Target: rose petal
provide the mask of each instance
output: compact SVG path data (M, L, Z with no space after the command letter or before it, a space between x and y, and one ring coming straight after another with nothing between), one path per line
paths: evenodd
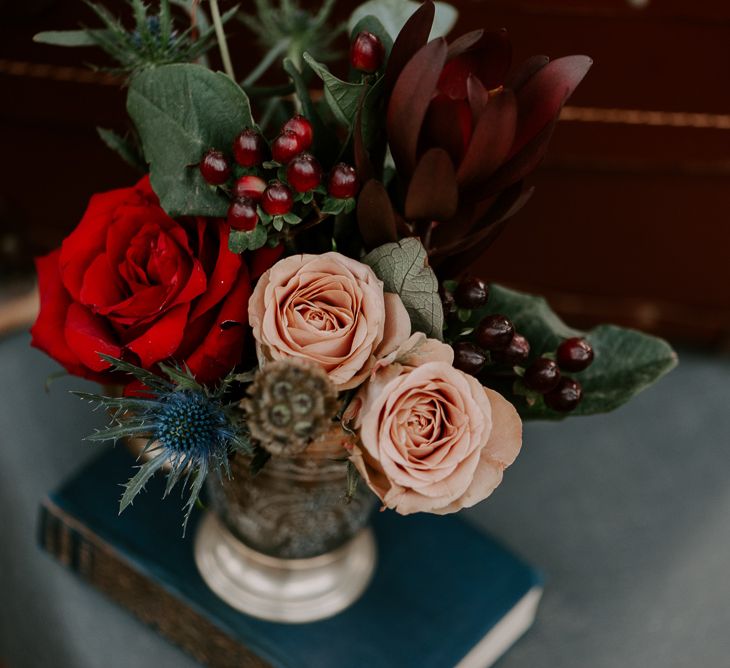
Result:
M141 366L147 369L157 362L168 359L177 349L182 340L190 308L190 304L182 304L172 308L147 329L141 332L136 338L125 345L127 349L133 352L139 357Z
M121 349L116 340L113 332L105 320L95 315L85 307L76 303L71 303L68 308L63 333L70 348L76 355L82 364L95 372L100 372L109 368L110 364L99 357L99 352L117 358L121 357Z

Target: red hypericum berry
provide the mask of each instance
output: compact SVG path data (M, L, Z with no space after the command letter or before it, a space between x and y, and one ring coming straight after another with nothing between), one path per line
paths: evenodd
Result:
M227 221L233 229L237 230L250 231L254 229L258 221L258 216L255 202L249 198L244 197L233 200L228 210Z
M544 399L547 406L555 411L568 412L576 408L582 399L583 393L582 386L577 380L567 377L563 377L555 388L545 395Z
M310 121L303 116L298 114L288 120L282 127L282 132L293 132L299 141L300 150L306 150L311 147L313 140L313 127Z
M200 171L205 181L212 185L219 185L223 184L230 178L231 172L230 166L223 153L214 149L210 149L204 155L199 165Z
M482 280L475 277L467 277L460 282L454 292L454 298L458 306L465 309L475 309L480 308L486 304L488 299L488 285Z
M471 342L465 341L459 341L453 345L454 353L454 359L453 366L458 369L470 375L476 375L481 371L485 364L487 359L483 350Z
M572 372L578 372L583 370L589 366L592 362L594 357L594 353L592 348L585 339L575 337L564 340L557 349L557 362L561 369Z
M338 163L332 170L329 177L327 189L330 196L337 199L346 199L354 197L357 193L359 185L355 169L351 166L345 163Z
M287 130L279 134L274 140L271 146L272 157L277 162L283 164L287 163L298 154L302 151L299 139L295 133Z
M296 191L301 193L306 192L320 185L322 174L322 170L316 158L308 153L302 153L290 161L286 171L286 177L288 182Z
M560 371L556 362L547 358L537 358L526 370L523 379L526 386L530 389L543 394L552 391L558 384L561 377Z
M282 215L287 213L291 210L293 203L293 197L289 188L278 180L274 180L269 183L262 196L261 205L264 211L270 215Z
M265 147L265 143L262 137L256 130L250 129L246 129L235 138L233 144L233 152L236 162L243 167L253 167L259 165L264 160Z
M233 196L236 198L249 198L257 202L260 200L266 187L266 182L260 177L253 175L246 175L239 178L235 183L233 189Z
M476 329L475 334L475 341L483 348L491 351L507 349L514 335L514 328L513 324L506 316L499 314L493 314L487 316L481 320Z
M515 333L508 347L499 351L494 351L493 355L493 359L497 364L511 366L524 365L529 357L530 349L529 341L522 335Z
M353 68L360 71L368 73L372 73L378 70L383 63L384 55L384 49L381 40L374 34L366 31L362 31L356 36L352 42L350 52L350 62Z

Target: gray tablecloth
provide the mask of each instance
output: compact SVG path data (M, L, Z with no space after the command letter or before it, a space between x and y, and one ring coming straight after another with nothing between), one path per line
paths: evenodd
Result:
M630 405L610 415L555 424L528 424L522 453L493 497L467 515L544 570L548 584L535 626L500 663L500 668L718 668L730 665L730 361L686 352L678 369ZM39 500L97 448L80 440L102 418L66 392L85 384L74 378L59 379L45 395L42 383L56 365L29 347L27 335L0 340L0 661L12 668L188 668L197 664L66 571L35 547L35 520Z

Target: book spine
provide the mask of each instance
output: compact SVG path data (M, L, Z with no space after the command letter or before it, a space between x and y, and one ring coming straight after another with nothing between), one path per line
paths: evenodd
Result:
M214 668L272 668L272 666L225 633L196 611L162 587L139 572L109 545L74 518L50 500L45 500L40 510L38 539L41 547L65 566L132 613L139 619L191 655L202 664Z

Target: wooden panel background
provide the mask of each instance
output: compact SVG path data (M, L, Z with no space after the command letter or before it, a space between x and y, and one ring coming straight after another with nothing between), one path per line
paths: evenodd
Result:
M461 15L455 34L477 26L510 28L517 60L539 52L553 57L582 52L594 57L594 67L566 109L546 162L531 179L537 188L535 196L474 270L488 278L546 293L563 314L580 325L605 320L638 326L679 339L710 345L728 345L730 333L730 3L712 0L505 0L457 1ZM99 76L84 76L83 63L93 55L88 51L59 49L32 44L30 38L37 30L76 26L80 20L93 22L80 1L27 0L23 5L0 0L0 9L7 18L0 25L0 142L4 149L0 195L0 258L3 273L24 270L29 256L54 246L76 223L91 192L129 183L135 177L96 138L93 125L124 129L123 94ZM234 41L234 53L241 71L255 55L249 38ZM345 17L354 3L340 1L338 12Z

